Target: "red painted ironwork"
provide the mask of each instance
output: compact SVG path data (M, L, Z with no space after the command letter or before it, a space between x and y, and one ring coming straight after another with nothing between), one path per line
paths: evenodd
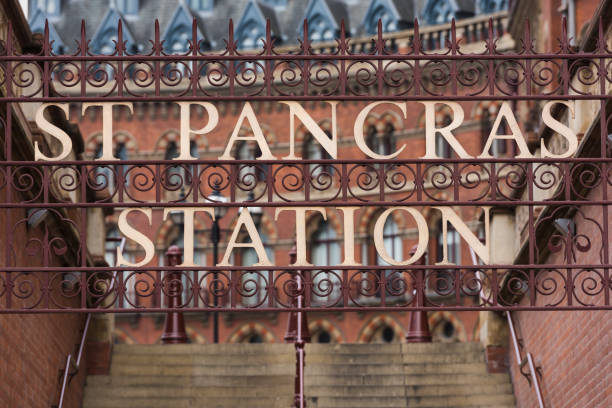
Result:
M0 207L8 216L4 227L6 263L0 274L0 313L99 312L264 311L365 310L541 310L612 309L608 223L586 218L589 228L572 235L548 231L552 221L581 213L581 207L595 207L607 221L612 181L609 134L610 116L600 114L598 146L583 156L560 159L532 158L348 160L192 160L128 160L115 167L116 162L95 160L42 162L13 160L13 107L14 103L117 101L153 102L160 101L372 101L589 100L598 101L603 114L610 99L612 57L600 21L599 38L592 51L574 51L564 30L557 50L545 53L535 51L528 24L518 52L506 52L497 48L503 30L502 17L491 19L481 37L486 49L481 52L465 52L453 21L444 49L434 52L416 22L406 49L400 52L381 28L369 47L354 48L343 32L334 44L316 45L309 40L306 21L299 48L280 51L276 48L268 26L263 49L247 53L237 50L231 22L224 51L202 51L198 38L192 38L184 55L169 54L160 39L158 23L151 49L135 56L126 52L121 26L113 55L92 54L84 24L73 55L54 55L46 28L39 54L18 54L13 46L11 25L0 50L0 78L5 159L0 163ZM526 243L515 265L428 265L423 275L423 265L400 266L258 267L177 266L97 267L87 264L86 222L77 223L63 212L77 210L85 221L87 208L170 207L283 207L285 206L490 206L494 208L521 208L526 214ZM41 211L67 229L78 231L81 247L76 250L76 266L50 266L49 255L62 253L64 241L51 230L44 238L29 238L26 245L33 262L27 265L16 264L16 231ZM186 299L164 306L169 275L184 282ZM245 272L258 276L249 289L233 277ZM540 263L544 254L560 252L565 257L557 263ZM186 199L163 202L161 196L184 189ZM249 307L238 301L244 292L262 301ZM218 203L210 198L212 186L230 199ZM85 190L110 192L110 197L97 198L86 195ZM595 253L587 262L576 261L576 253ZM445 283L429 289L426 282L443 279ZM134 287L136 300L126 298L127 287ZM589 199L588 192L600 191L600 199ZM299 285L305 301L299 306L300 294L293 289ZM15 209L30 209L27 217ZM180 165L180 175L170 169ZM415 293L425 298L415 303ZM325 276L326 286L316 284ZM486 299L474 303L480 293Z
M178 344L187 343L188 338L186 332L183 312L168 312L165 317L164 328L161 338L162 344ZM181 279L181 274L175 271L171 271L164 280L167 286L163 291L167 293L167 300L168 308L174 309L182 303L183 283ZM166 252L166 266L176 266L181 264L183 251L177 245L171 245Z
M432 336L430 331L427 312L422 310L415 310L410 313L410 321L408 330L406 334L406 342L413 343L432 342ZM423 281L425 276L425 271L422 269L415 271L417 281ZM414 302L418 305L425 300L425 294L422 293L414 297ZM427 265L426 264L425 254L414 264L423 266ZM416 251L416 246L411 249L409 255L412 256Z
M295 286L293 290L297 293L293 300L296 311L290 312L287 325L287 330L284 338L285 342L294 343L296 352L296 371L294 383L294 408L306 408L304 388L305 350L305 343L309 343L311 338L308 326L307 313L300 310L303 306L304 298L304 288L301 280L299 274L293 273ZM290 261L292 263L296 262L296 247L294 246L289 253Z

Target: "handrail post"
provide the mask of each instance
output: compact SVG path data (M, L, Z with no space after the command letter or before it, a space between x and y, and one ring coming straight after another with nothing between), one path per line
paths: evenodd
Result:
M424 343L432 341L432 336L429 327L427 311L422 310L410 312L410 322L408 331L406 335L406 341L410 343ZM426 304L425 295L426 279L425 268L415 270L415 295L412 304L416 306L423 306ZM425 265L425 253L414 263L417 265ZM410 249L409 255L413 256L417 249L416 245Z
M187 343L187 337L185 329L184 317L182 312L173 311L166 314L164 325L164 331L161 337L162 344L178 344ZM167 286L167 294L168 308L176 308L180 306L182 302L182 287L181 272L169 271L166 278ZM182 250L177 246L173 245L168 248L166 255L166 266L176 266L182 263Z
M296 281L295 290L296 295L292 300L292 305L299 310L291 311L288 317L287 330L284 339L286 343L294 342L296 353L296 373L294 383L294 408L305 408L306 404L304 391L305 343L310 342L311 338L309 331L306 312L302 311L304 297L303 292L304 288L301 275L299 271L291 272L292 279ZM295 246L289 251L290 263L293 264L296 262L296 248Z

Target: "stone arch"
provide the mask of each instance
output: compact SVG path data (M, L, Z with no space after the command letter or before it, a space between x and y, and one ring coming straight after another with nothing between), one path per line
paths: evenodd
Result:
M131 336L121 328L115 327L113 331L113 337L115 341L116 342L122 344L137 344L137 341Z
M303 124L300 124L297 128L295 132L295 140L296 146L300 146L304 143L309 132ZM331 135L332 129L332 123L330 119L323 119L316 123L321 127L321 129L330 133ZM341 133L339 125L337 131L338 140L341 139ZM301 150L299 150L296 148L301 154Z
M372 207L366 207L359 217L359 223L356 229L360 235L367 235L371 233L373 229L375 221L378 217L386 208ZM390 215L400 229L404 229L406 224L404 216L401 213L401 211L394 211Z
M443 116L440 114L444 114L448 113L452 118L453 113L450 107L444 104L437 104L436 107L436 113L435 117L436 121L436 126L442 126L442 120ZM417 128L425 130L425 108L419 114L417 120ZM462 107L463 109L463 104Z
M453 326L457 334L456 338L457 340L463 342L467 341L467 335L465 327L461 321L454 313L446 311L438 311L429 314L428 319L429 326L433 334L435 332L438 325L445 322L450 322Z
M367 323L364 326L360 331L357 340L358 343L369 343L372 339L377 330L384 326L389 326L395 331L396 335L400 335L400 342L405 342L405 333L402 327L394 318L389 315L376 315Z
M346 340L340 329L339 329L332 323L326 319L316 319L318 320L311 321L308 326L310 334L313 336L319 332L323 330L327 331L330 334L332 343L344 343Z
M129 133L125 131L121 130L114 133L113 136L113 143L116 144L120 143L124 143L125 147L127 151L130 156L138 152L138 147L137 142L135 137ZM95 155L97 148L102 141L102 132L96 132L88 137L85 146L85 157L88 159L93 159Z
M327 221L333 228L338 238L339 239L343 237L343 224L336 210L329 211L328 212L326 208ZM315 232L318 226L319 222L323 220L322 215L316 211L306 215L306 236L309 237Z
M251 335L256 334L260 335L264 343L276 343L276 338L273 332L260 323L255 322L251 322L241 326L232 333L229 337L227 343L238 343L242 342L246 339Z
M179 143L180 134L177 129L169 129L162 133L162 134L158 139L155 146L155 152L159 154L164 154L168 146L171 142ZM208 140L205 135L201 135L190 133L190 141L195 141L199 152L205 151L209 145Z
M367 116L364 122L364 132L368 133L367 130L370 126L374 126L379 133L384 132L386 125L390 123L393 127L394 131L396 131L404 129L404 121L400 114L394 110L390 110L380 113L374 112L370 112Z

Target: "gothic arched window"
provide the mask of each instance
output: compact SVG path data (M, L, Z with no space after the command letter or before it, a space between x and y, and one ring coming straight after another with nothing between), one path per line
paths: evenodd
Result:
M303 146L303 152L302 156L304 160L325 160L332 159L331 155L325 150L323 146L318 143L312 135L313 134L308 133L305 138ZM310 164L311 177L316 177L324 172L331 174L334 170L325 164ZM330 133L326 131L326 136L331 137Z
M483 110L480 123L481 129L481 137L482 149L485 145L492 129L491 114L489 108L485 107ZM507 152L507 141L503 139L497 139L493 141L490 150L491 154L495 157L499 157L505 155ZM504 120L499 127L498 134L507 134L507 122Z
M454 264L460 264L461 251L460 238L459 234L450 222L447 226L446 242L444 239L442 220L440 218L436 224L435 239L435 258L436 262L441 262L443 259L444 246L446 245L447 249L447 262ZM434 275L435 287L439 294L447 294L452 291L454 279L451 271L438 270Z
M249 307L253 307L259 305L265 298L267 293L266 282L268 279L268 271L257 271L255 272L243 272L241 277L242 285L242 304ZM259 260L256 251L252 248L245 248L240 255L240 265L248 267L256 264ZM274 253L268 243L268 237L264 234L259 234L270 262L274 262Z
M451 158L452 152L451 154L451 149L450 145L440 132L437 132L435 137L436 151L437 156L444 158ZM443 118L442 122L442 126L445 127L449 125L452 121L450 115L446 114Z
M311 263L317 266L329 266L341 264L341 251L337 236L333 228L330 223L322 220L319 224L317 230L311 235ZM315 286L313 300L323 302L332 299L337 299L340 288L340 282L334 274L312 271L316 275L312 276L314 287Z

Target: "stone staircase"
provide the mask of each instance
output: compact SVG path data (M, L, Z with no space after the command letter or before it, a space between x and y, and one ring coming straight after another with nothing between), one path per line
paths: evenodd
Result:
M239 407L270 408L289 408L293 401L293 386L295 371L295 351L292 344L228 344L212 345L187 344L183 345L114 345L110 376L87 376L83 402L83 408L235 408Z
M210 345L187 344L183 345L115 345L113 352L110 376L87 376L83 404L83 408L155 408L160 407L185 408L290 408L293 401L293 383L295 372L295 352L292 344L232 344ZM468 407L507 408L516 406L508 374L487 374L482 347L475 343L458 343L450 344L434 343L427 344L307 344L306 349L306 367L305 388L308 408L359 407L377 408L402 407Z
M431 343L426 344L310 344L306 346L306 367L305 386L308 408L357 407L379 408L402 407L418 408L433 407L509 408L515 406L509 374L487 374L483 350L479 343Z

